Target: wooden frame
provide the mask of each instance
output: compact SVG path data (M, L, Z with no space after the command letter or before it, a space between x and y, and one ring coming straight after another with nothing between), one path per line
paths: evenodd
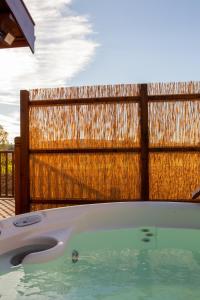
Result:
M29 92L27 91L22 90L20 93L20 116L21 132L20 130L21 138L21 145L20 166L20 174L21 178L20 191L21 195L20 200L22 204L22 208L23 212L26 212L30 210L30 196L29 175Z
M31 204L53 204L68 205L94 203L90 200L84 199L56 199L52 200L36 199L30 199L29 166L29 154L48 154L75 153L79 154L84 153L139 153L141 158L140 160L141 178L141 199L124 199L124 201L149 201L149 153L173 153L196 152L200 152L200 146L180 147L149 147L149 140L148 115L148 102L163 102L196 101L200 101L200 94L185 94L165 95L153 96L148 94L148 84L140 84L140 92L138 96L124 97L114 97L92 98L74 99L46 100L35 100L30 101L28 91L21 91L21 154L20 171L17 172L17 182L19 182L21 187L16 193L18 206L17 213L22 213L30 211ZM103 148L63 149L51 149L29 150L29 111L30 107L39 106L48 106L86 104L113 103L125 103L124 102L139 103L140 115L141 141L140 147ZM113 199L103 200L97 199L95 203L110 202L117 201ZM156 199L156 201L177 201L176 199ZM186 198L179 201L187 202Z
M15 214L17 215L23 212L24 210L22 204L23 199L20 197L22 197L21 186L22 182L21 177L21 139L20 137L16 137L15 140Z

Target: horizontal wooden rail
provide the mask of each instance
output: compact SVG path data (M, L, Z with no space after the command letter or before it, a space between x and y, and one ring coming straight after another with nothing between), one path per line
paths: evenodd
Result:
M151 102L168 102L175 101L173 102L186 101L200 101L200 94L177 94L173 95L148 95L148 101Z
M31 154L79 154L92 153L90 154L101 153L140 153L142 148L138 147L131 148L125 147L118 147L120 148L114 147L116 148L85 148L57 149L33 149L29 150L30 155ZM186 147L179 147L176 146L172 147L149 147L149 152L200 152L200 148L199 146L193 147L188 146Z
M140 201L141 202L146 202L146 200L140 199L122 199L118 200L114 199L92 199L94 200L88 199L50 199L46 200L42 199L31 199L31 204L52 205L73 205L88 204L105 203L124 202L136 202ZM192 197L190 201L190 199L151 199L148 201L155 202L173 202L200 203L200 199L193 200Z
M125 97L121 96L123 97L107 97L95 98L91 98L71 99L62 99L54 100L56 99L48 100L35 100L29 101L29 105L32 106L44 106L67 105L73 105L80 104L85 105L90 104L94 104L96 105L106 103L122 103L126 102L128 103L132 103L136 102L136 103L140 101L140 97L138 96L129 96Z
M127 96L123 97L119 96L120 97L110 97L88 98L69 99L65 99L39 100L35 100L29 101L29 105L32 106L42 106L69 105L83 104L82 105L92 104L113 103L121 103L128 102L132 103L136 102L137 103L141 101L141 96ZM167 102L188 101L200 101L200 94L176 94L172 95L147 95L146 100L149 102Z
M58 204L90 204L101 203L118 202L126 202L141 201L138 199L123 199L119 200L113 199L96 199L90 200L92 199L50 199L46 200L42 199L31 199L31 204L47 204L51 205Z
M29 150L29 153L32 154L66 154L81 154L89 153L93 154L98 153L131 153L133 152L138 153L140 152L140 148L131 148L121 147L117 148L118 147L114 148L78 148L66 149L68 148L62 149L33 149Z
M181 147L173 146L175 147L155 147L149 148L149 152L198 152L200 151L200 147L199 146L193 147L188 146L184 147L179 146Z
M15 152L12 150L8 150L4 151L5 150L0 150L0 153L9 153L7 154L11 153Z

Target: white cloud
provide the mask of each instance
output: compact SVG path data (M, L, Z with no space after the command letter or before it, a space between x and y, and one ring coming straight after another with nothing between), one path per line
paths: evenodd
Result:
M5 114L0 114L1 125L3 125L7 132L8 132L12 133L12 138L13 138L19 134L19 116L18 112L13 112L7 115ZM14 141L12 140L11 140L12 142Z
M73 1L71 0L42 0L24 0L36 24L36 35L35 56L27 48L3 50L0 51L0 103L6 103L11 104L19 103L19 89L28 89L40 87L53 87L66 85L67 81L84 69L94 56L97 45L90 37L93 32L92 27L87 17L76 15L69 9ZM0 124L6 127L12 138L18 131L18 123L12 122L18 118L18 113L5 115L1 108L0 115Z

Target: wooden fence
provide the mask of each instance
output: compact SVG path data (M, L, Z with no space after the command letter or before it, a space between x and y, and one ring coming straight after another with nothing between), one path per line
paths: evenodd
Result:
M17 213L66 205L105 202L150 200L159 201L191 201L191 194L200 184L200 82L184 83L127 85L68 88L21 91L21 138L16 139L16 201Z
M14 197L14 151L0 151L0 198L7 198Z

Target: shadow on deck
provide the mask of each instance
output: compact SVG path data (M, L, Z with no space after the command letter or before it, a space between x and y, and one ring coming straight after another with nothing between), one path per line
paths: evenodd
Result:
M13 198L9 198L9 199L7 198L3 199L5 198L0 198L0 219L6 218L12 216L16 215L15 214L15 202Z

